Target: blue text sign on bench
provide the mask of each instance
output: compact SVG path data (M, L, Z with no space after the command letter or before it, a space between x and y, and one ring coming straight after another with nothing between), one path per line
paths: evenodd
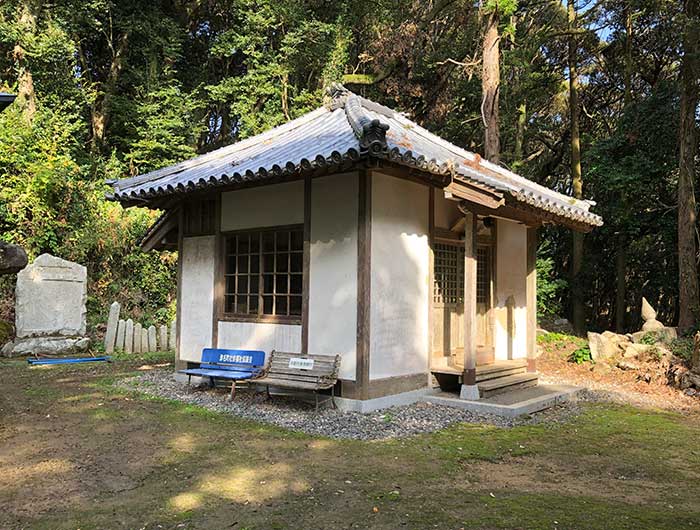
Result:
M239 380L250 379L259 375L264 368L265 362L265 352L253 350L236 350L205 348L202 352L201 363L199 368L193 368L179 371L182 373L213 378L221 378L235 380Z

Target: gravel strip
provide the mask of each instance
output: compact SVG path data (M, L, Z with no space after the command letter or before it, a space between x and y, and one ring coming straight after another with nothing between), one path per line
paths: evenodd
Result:
M117 387L144 393L148 395L175 400L203 407L207 409L278 426L287 429L336 439L383 440L437 431L459 422L478 424L488 424L503 428L508 428L520 425L546 423L564 423L581 412L581 405L576 401L532 415L515 418L509 418L472 412L445 406L421 402L410 405L394 407L369 413L345 412L324 406L317 414L314 410L314 405L282 396L273 396L272 400L267 400L265 394L246 390L238 391L233 402L228 399L228 393L209 389L205 387L195 387L175 381L171 371L161 370L152 370L118 382ZM583 401L596 400L594 395L585 395Z

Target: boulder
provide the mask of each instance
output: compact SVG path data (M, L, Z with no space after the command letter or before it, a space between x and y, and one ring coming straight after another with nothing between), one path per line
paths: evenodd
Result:
M609 359L615 357L621 353L620 345L623 341L622 339L618 339L618 335L614 338L606 335L592 332L588 332L587 337L588 335L589 348L591 352L591 356L593 360Z
M34 354L39 355L56 355L69 354L86 351L90 342L89 338L75 337L77 338L62 337L34 337L18 339L5 345L1 351L2 355L9 357Z
M625 351L623 356L625 359L646 357L647 353L655 347L652 345L637 343L633 343L628 345Z
M642 368L641 367L640 365L632 361L625 359L621 359L623 360L618 361L617 366L619 368L626 371L638 371Z
M26 267L28 262L27 254L23 248L17 245L0 242L0 275L13 274L17 273Z

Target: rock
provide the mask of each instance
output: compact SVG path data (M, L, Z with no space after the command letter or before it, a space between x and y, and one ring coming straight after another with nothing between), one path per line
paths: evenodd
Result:
M656 320L649 320L644 323L642 327L642 331L647 332L651 332L664 330L665 326L660 322Z
M0 242L0 275L13 274L17 273L27 266L28 260L25 250L20 246L3 242Z
M617 367L623 370L630 371L636 371L640 370L641 366L631 361L624 359L623 359L619 361L618 360Z
M625 351L623 357L626 359L635 358L646 356L647 352L655 346L644 344L637 343L633 343L628 345Z
M86 330L86 304L87 293L86 286L87 272L84 266L47 254L42 254L32 263L18 273L16 288L16 334L18 338L44 336L50 337L61 336L72 337L84 335Z
M587 337L588 335L589 348L591 352L591 358L596 361L616 357L622 351L619 344L625 338L619 340L610 338L602 334L592 332L588 332Z
M641 314L644 321L645 321L642 327L642 331L648 332L651 331L659 331L664 329L664 325L660 322L656 320L657 313L645 298L643 297L642 301L642 305Z
M89 346L89 338L69 338L68 337L39 337L21 338L5 345L2 350L2 355L9 357L32 354L45 355L58 355L75 353L85 351Z
M128 319L125 324L125 338L124 351L127 353L133 353L134 337L134 325L132 319Z
M108 353L112 353L115 347L118 323L119 322L120 304L116 301L111 304L107 324L104 342L105 352Z
M641 315L643 320L647 321L656 319L657 313L649 303L645 297L643 297L642 300Z

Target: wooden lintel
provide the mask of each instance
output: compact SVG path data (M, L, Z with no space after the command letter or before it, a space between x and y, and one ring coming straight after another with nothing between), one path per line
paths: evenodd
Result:
M505 200L501 194L475 186L456 181L444 188L446 193L449 193L453 196L490 209L497 209L505 204Z

